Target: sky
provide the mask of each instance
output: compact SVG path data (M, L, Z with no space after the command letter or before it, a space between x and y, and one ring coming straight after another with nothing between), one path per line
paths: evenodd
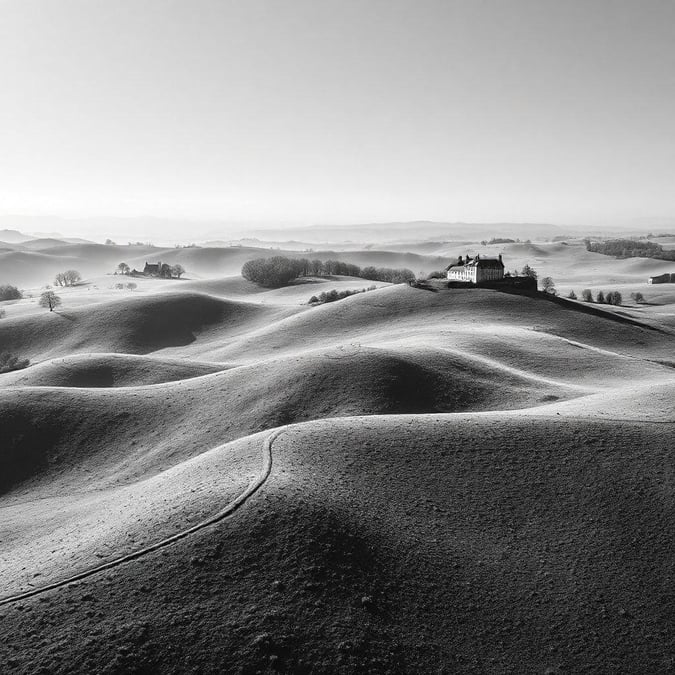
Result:
M0 0L0 214L179 218L275 224L351 223L413 220L586 223L675 217L675 2L655 0L404 0Z

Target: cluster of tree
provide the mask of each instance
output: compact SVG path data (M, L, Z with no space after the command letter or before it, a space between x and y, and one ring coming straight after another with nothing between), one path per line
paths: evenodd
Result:
M369 291L376 290L377 287L373 285L369 287L358 290L348 290L338 291L334 289L328 292L323 292L316 296L311 297L308 304L322 304L337 301L356 294L364 293Z
M516 243L516 239L506 238L498 238L494 237L489 240L482 240L480 245L485 246L491 244L501 244Z
M334 275L353 276L375 281L383 281L393 283L404 283L415 279L415 275L411 270L376 267L371 266L362 268L357 265L337 260L312 260L305 258L294 259L283 256L274 256L269 258L260 258L248 261L242 266L242 276L246 279L265 287L281 287L300 277L315 276L330 276Z
M122 290L125 288L132 291L136 289L138 284L131 282L126 284L121 283L117 283L113 286L117 290Z
M179 278L180 280L181 275L185 273L185 270L181 264L170 265L164 262L161 266L159 276L163 278Z
M160 269L159 276L163 278L180 278L185 272L184 267L180 264L170 265L166 263L163 263ZM117 267L114 273L115 275L119 274L128 275L132 274L132 270L128 264L124 262L120 262Z
M532 240L527 239L522 242L519 238L514 239L510 238L493 237L489 240L482 240L480 245L484 246L492 244L498 244L521 243L530 244Z
M660 244L644 240L624 239L614 239L601 242L592 241L586 238L585 243L588 251L602 254L619 258L644 257L667 260L675 260L675 250L664 250Z
M0 285L0 301L10 300L17 299L21 299L23 296L21 292L17 287L10 285Z
M25 368L30 364L29 359L20 359L19 357L8 352L0 353L0 374Z
M601 304L622 305L623 298L619 291L609 291L605 293L599 290L594 300L591 289L584 289L582 292L582 301L590 303L595 302ZM573 299L577 299L575 292L573 290L569 293L568 298ZM642 294L634 294L639 296L643 300Z
M75 270L68 270L59 274L55 275L54 284L58 286L73 286L81 280L81 276L79 272Z

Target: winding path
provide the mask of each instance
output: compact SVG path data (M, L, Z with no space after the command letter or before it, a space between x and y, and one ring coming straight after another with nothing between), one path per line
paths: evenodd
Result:
M28 591L13 595L0 598L0 606L33 597L45 592L66 586L74 582L80 581L106 570L111 569L144 556L150 553L170 545L233 514L264 484L270 475L272 467L272 446L275 440L285 431L285 427L281 427L269 434L263 444L261 471L250 484L247 489L214 515L196 524L191 527L143 548L84 571L62 580L34 588Z
M86 579L101 572L140 558L150 553L170 545L196 532L220 521L236 512L252 495L258 491L270 476L273 462L272 447L275 440L286 431L287 425L276 429L267 436L263 443L261 471L248 486L246 490L215 514L191 527L143 548L84 571L63 580L40 586L24 592L0 598L0 606L33 597L48 591L63 587L75 582ZM645 420L626 418L603 418L594 420L600 422L615 422L666 425L675 425L675 420ZM556 419L548 410L539 414L534 413L529 416L534 419ZM564 418L591 421L593 418L580 415L569 415ZM507 411L507 414L523 416L521 410ZM486 415L486 410L475 413L460 413L467 415ZM487 411L487 415L491 412L502 414L506 411Z

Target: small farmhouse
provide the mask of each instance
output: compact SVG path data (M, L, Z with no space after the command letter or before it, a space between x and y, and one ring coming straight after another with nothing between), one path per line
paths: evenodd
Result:
M142 274L149 276L160 276L161 272L161 262L154 264L149 264L146 260L144 269Z
M482 257L478 254L473 258L459 256L458 261L448 266L446 270L448 280L464 282L468 282L476 284L486 281L500 281L504 279L504 266L501 253L498 257Z

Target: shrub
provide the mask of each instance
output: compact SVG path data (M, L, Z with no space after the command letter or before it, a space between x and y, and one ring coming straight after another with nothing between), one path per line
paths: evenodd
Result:
M364 293L369 291L376 290L377 287L373 285L367 288L363 288L359 290L348 290L338 291L334 289L328 292L323 292L318 296L312 296L308 302L308 304L322 304L337 301L356 294Z
M17 287L10 285L0 285L0 301L19 299L23 298L21 291Z
M592 292L590 289L584 289L582 292L582 299L584 302L588 302L590 303L594 302Z
M606 301L603 291L598 291L596 298L596 302L599 303L604 304Z
M577 298L577 296L573 289L572 289L568 295L568 298L571 299L576 300Z

